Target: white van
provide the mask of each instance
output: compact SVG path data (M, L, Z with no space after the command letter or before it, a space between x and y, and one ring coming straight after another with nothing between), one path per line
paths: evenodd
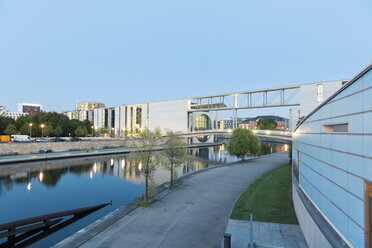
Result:
M29 137L31 136L25 135L13 135L11 136L14 143L15 142L30 142L33 140Z

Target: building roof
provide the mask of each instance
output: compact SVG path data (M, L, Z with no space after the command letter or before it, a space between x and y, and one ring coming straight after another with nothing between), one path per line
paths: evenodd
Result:
M347 83L344 85L337 91L322 103L306 116L302 119L296 127L294 131L295 132L299 126L303 123L312 115L325 105L343 91L354 83L361 77L372 69L372 63L365 68L361 71L352 79Z

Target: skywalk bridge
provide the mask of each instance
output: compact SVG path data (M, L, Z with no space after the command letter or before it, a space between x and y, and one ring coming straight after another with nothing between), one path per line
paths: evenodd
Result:
M216 118L218 115L218 111L224 111L228 110L232 111L232 129L237 127L238 110L247 109L267 108L280 107L300 106L300 85L286 87L274 88L240 92L216 95L206 96L193 98L189 98L190 103L188 111L189 115L199 112L216 112Z

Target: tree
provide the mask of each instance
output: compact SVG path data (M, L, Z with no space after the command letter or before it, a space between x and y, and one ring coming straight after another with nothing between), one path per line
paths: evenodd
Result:
M135 151L131 152L131 156L138 165L138 169L141 174L145 177L145 201L148 202L149 198L149 186L150 176L151 178L158 162L158 159L156 155L156 152L159 147L161 143L161 133L159 128L154 131L152 131L147 128L140 132L141 138L136 141L135 147L137 148Z
M63 131L62 127L59 125L53 130L53 132L54 136L58 137L62 135L63 134L65 134ZM64 135L66 136L68 135Z
M17 132L16 126L14 124L10 123L4 131L4 133L9 135L16 134Z
M51 123L46 123L45 126L42 131L43 136L54 136L54 131L53 127ZM41 131L41 128L40 129Z
M168 170L169 170L171 175L170 178L170 185L173 186L174 184L174 170L175 168L180 166L186 161L187 157L187 146L183 138L181 137L176 133L172 131L168 131L167 134L168 139L164 144L163 146L164 150L162 154L166 158L162 163L163 167Z
M235 128L232 134L231 140L228 146L228 150L231 155L234 155L243 159L244 160L245 155L257 155L260 150L260 143L259 139L251 130L247 129L239 128Z
M106 127L104 127L98 130L98 132L99 134L104 136L108 135L109 131L109 129L106 125Z
M0 134L4 134L4 130L8 127L9 124L14 124L14 119L7 117L0 116Z
M88 133L87 128L84 126L78 126L74 132L75 135L79 137L82 137L87 135Z
M277 122L272 118L269 118L265 119L260 119L257 121L257 125L258 129L263 130L276 130L277 126Z

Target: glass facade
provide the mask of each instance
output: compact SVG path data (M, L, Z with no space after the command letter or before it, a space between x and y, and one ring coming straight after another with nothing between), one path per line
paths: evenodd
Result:
M209 117L207 115L203 114L199 116L198 116L195 121L195 131L210 130L212 126L211 125L211 121Z

